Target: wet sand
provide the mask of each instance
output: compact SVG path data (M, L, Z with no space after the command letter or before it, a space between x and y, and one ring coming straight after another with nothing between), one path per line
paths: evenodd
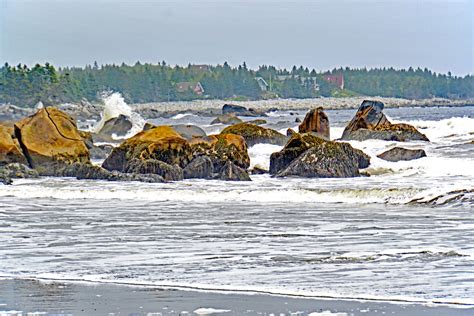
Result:
M154 315L198 315L213 311L212 315L310 315L335 315L339 316L360 315L422 315L438 316L474 315L474 307L466 309L437 305L426 306L421 304L393 303L378 301L360 301L306 298L258 294L220 293L144 287L97 283L80 283L42 282L34 280L0 279L0 315L11 310L22 311L24 316L29 312L43 312L47 314L97 315Z

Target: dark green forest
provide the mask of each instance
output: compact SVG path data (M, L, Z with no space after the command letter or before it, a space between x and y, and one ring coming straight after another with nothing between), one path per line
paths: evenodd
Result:
M474 76L459 77L449 74L438 74L426 69L395 69L391 68L375 69L361 69L341 68L325 72L319 72L301 66L290 69L278 69L272 66L260 66L258 70L248 69L245 63L234 68L227 64L212 66L207 65L169 66L164 62L153 64L138 62L134 65L123 64L119 65L89 65L83 68L76 67L56 68L52 64L36 65L31 68L21 64L14 66L6 64L0 68L0 103L8 103L23 106L32 106L40 101L47 105L84 100L97 101L103 91L120 91L128 103L134 103L204 99L250 100L277 98L309 98L323 96L354 96L358 95L371 96L396 97L411 99L430 98L435 97L460 99L465 98L474 98ZM344 77L344 88L325 80L330 75ZM204 91L197 92L192 89L199 81Z

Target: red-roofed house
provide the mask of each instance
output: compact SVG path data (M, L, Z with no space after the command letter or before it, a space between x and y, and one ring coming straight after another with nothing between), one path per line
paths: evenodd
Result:
M191 90L192 91L197 95L203 95L204 93L204 89L201 84L200 82L195 83L191 82L180 82L176 84L176 90L179 92L187 92Z

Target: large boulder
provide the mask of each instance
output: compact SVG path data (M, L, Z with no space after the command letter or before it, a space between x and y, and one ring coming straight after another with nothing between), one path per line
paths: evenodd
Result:
M170 165L177 165L182 168L186 166L193 157L190 145L183 137L170 126L160 126L141 132L123 142L120 146L116 147L103 163L103 167L108 170L116 170L125 172L129 163L132 159L138 159L143 161L149 159L161 161Z
M325 177L352 177L359 176L359 168L366 168L370 162L370 157L359 150L353 148L350 144L325 140L312 134L294 134L285 146L280 152L273 153L270 158L270 173L279 176Z
M213 167L216 172L224 166L227 161L230 161L241 168L246 169L250 166L250 158L248 154L248 147L243 137L235 134L220 134L218 135L212 135L202 138L196 138L190 141L194 157L203 156L209 157L213 163Z
M278 145L283 145L287 142L287 137L275 130L248 123L240 123L225 128L220 134L233 134L242 136L245 140L248 146L252 146L258 143L266 143Z
M114 134L117 137L122 137L126 136L128 132L132 129L133 125L129 117L122 114L118 116L110 119L106 121L100 130L95 136L95 140L106 142L112 142L117 141L113 139Z
M177 125L172 125L171 127L179 134L184 138L187 140L190 140L197 137L205 137L206 133L203 129L198 126L194 125L179 124Z
M18 141L14 135L14 130L13 126L7 126L0 123L0 165L18 162L18 163L27 164L27 161L22 152L22 150Z
M307 113L303 121L299 126L299 133L307 133L311 132L329 141L330 137L330 128L328 116L324 112L322 107L318 107L317 109L313 109Z
M240 116L248 116L252 117L259 116L267 116L265 113L251 108L247 109L246 107L232 104L224 104L223 108L222 109L222 114L232 114Z
M77 162L81 163L85 163L89 162L89 152L77 128L75 121L70 116L59 110L53 107L47 107L40 110L33 115L22 120L16 123L14 127L15 131L15 135L30 167L36 168L39 167L47 168L51 166L64 163L68 164Z
M346 127L341 138L344 140L356 140L361 141L369 139L375 139L397 141L412 141L414 140L429 141L428 138L414 127L408 124L392 124L383 113L384 103L377 101L370 101L366 100L363 101L356 114Z
M241 123L243 122L240 118L236 117L234 113L230 113L232 114L225 114L221 115L214 119L211 123L211 125L218 124L222 124L229 125Z
M418 159L424 157L426 157L426 152L422 149L408 149L399 147L395 147L382 153L378 155L377 156L377 157L387 161L393 162L402 161L406 161Z

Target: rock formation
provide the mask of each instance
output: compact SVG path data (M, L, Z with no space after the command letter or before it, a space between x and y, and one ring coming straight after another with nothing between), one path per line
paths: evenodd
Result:
M359 176L359 168L366 168L370 162L370 157L365 154L361 151L353 148L350 144L338 142L328 141L311 134L294 134L285 146L280 152L273 153L270 158L270 173L277 176L325 177L352 177Z
M245 140L248 146L252 146L258 143L266 143L278 145L283 145L287 142L287 137L275 130L248 123L240 123L225 128L220 134L233 134L242 136Z
M311 132L327 140L330 140L330 129L329 120L327 116L324 112L322 106L312 110L307 113L303 121L299 126L299 133L307 133Z
M418 159L424 157L426 157L426 152L422 149L407 149L399 147L395 147L382 153L376 156L384 160L388 161L395 162L403 160L406 161Z
M360 106L356 114L346 127L341 138L344 140L357 140L361 141L369 139L375 139L397 141L411 141L415 140L428 141L430 140L413 126L406 124L392 124L383 113L384 103L377 101L370 101L364 100Z

